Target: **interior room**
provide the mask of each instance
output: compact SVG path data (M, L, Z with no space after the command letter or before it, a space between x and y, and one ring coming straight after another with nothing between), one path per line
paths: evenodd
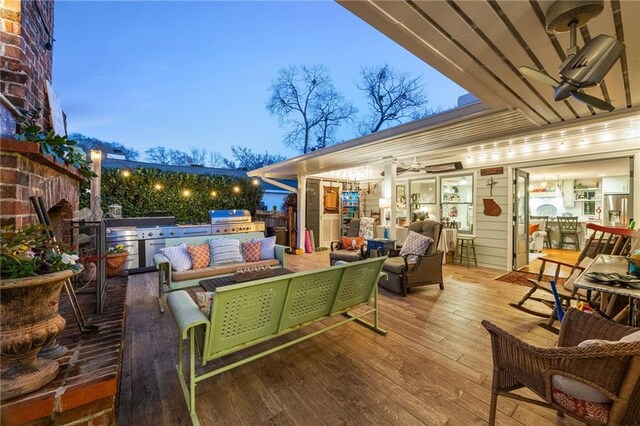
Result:
M536 258L551 254L576 258L586 240L588 223L614 227L627 227L631 219L631 209L633 192L630 187L630 171L634 167L628 157L611 159L568 163L520 169L529 174L528 197L529 223L529 260L533 262ZM576 230L575 234L561 236L559 219L574 219ZM569 223L563 223L564 227L572 225Z

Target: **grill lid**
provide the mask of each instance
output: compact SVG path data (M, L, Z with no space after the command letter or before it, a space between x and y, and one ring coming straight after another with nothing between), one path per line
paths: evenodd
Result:
M232 210L210 210L209 212L212 224L246 223L251 223L251 213L247 210L234 209Z

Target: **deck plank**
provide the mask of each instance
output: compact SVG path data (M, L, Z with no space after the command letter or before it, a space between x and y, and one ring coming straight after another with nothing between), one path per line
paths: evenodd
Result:
M517 300L527 291L526 287L494 280L502 272L489 269L444 265L445 291L440 291L436 285L416 288L405 298L380 290L380 322L390 333L386 336L378 335L354 323L342 326L288 348L232 370L198 384L197 411L202 424L246 425L394 424L463 425L487 424L492 371L490 339L479 321L489 319L530 343L543 346L552 346L558 337L536 325L542 320L507 306L508 302ZM178 333L170 312L161 315L157 306L157 274L149 273L130 276L124 365L120 391L119 424L140 424L189 425L190 419L175 372ZM555 412L525 403L501 398L498 405L497 425L555 425ZM303 329L207 364L209 370L303 335L307 330ZM287 255L287 267L295 271L319 268L329 264L327 251L297 256ZM576 420L566 419L564 424L577 426Z

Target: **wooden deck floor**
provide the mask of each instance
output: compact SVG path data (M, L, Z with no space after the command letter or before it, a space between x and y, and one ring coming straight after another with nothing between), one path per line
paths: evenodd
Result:
M201 383L197 392L197 412L203 425L299 424L304 425L340 424L363 425L377 424L476 425L487 424L492 368L489 336L479 322L483 319L489 319L533 344L551 346L556 336L536 325L541 320L509 307L506 303L519 299L526 291L525 287L493 280L501 271L445 265L445 291L432 286L415 289L405 298L381 290L380 317L382 326L390 331L387 336L381 336L355 323L345 325ZM160 314L157 305L157 278L154 273L130 276L123 374L120 388L119 425L187 425L191 422L175 371L178 332L170 312ZM555 414L552 410L500 398L498 409L498 425L555 425ZM311 269L328 265L328 251L300 256L288 256L289 268L296 270ZM309 331L303 329L277 339L281 342ZM239 359L244 353L229 355L225 362ZM273 341L257 346L262 349L273 346ZM579 424L568 418L566 425ZM221 365L220 359L208 367Z

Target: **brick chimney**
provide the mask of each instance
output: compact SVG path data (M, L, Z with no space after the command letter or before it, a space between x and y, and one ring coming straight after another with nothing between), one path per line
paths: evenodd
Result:
M3 105L0 109L3 116L9 112L13 113L11 106L26 109L41 108L43 117L41 123L42 127L46 129L51 128L49 121L50 114L47 100L46 81L52 81L52 56L54 9L54 1L32 0L27 1L15 0L3 0L0 4L0 93L4 96ZM2 137L9 136L3 132Z
M0 225L13 225L20 226L38 221L29 202L29 196L42 196L56 225L67 219L73 219L79 204L79 182L83 179L76 171L40 154L38 144L14 140L15 130L15 120L18 115L17 108L31 109L40 108L42 112L41 125L46 131L51 128L46 83L52 80L52 55L54 2L41 0L1 0L0 5L0 111L1 120L0 161Z

